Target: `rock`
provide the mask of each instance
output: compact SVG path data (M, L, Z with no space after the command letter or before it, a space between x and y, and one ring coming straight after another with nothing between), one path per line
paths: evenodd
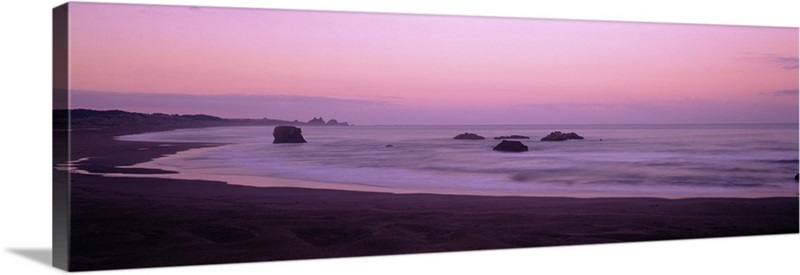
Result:
M526 139L530 139L530 137L518 135L513 135L509 136L504 136L494 137L494 139Z
M331 119L326 122L322 117L317 118L317 116L305 123L310 125L314 125L335 126L350 126L348 122L339 122L339 121L335 119Z
M545 137L540 140L541 141L563 141L571 139L578 139L580 140L585 139L573 132L569 133L563 133L559 131L554 131L556 132L552 132Z
M326 125L337 126L349 126L348 122L339 122L335 119L330 119L326 124Z
M475 140L481 140L485 139L485 137L477 135L477 134L465 132L465 133L455 136L454 139L458 139Z
M794 178L795 181L800 181L800 177L799 179L800 176L800 173L798 173Z
M504 140L493 148L493 150L497 151L510 152L523 152L528 151L528 147L519 141L512 141Z
M273 143L306 143L306 141L302 135L302 132L300 128L292 126L277 126L274 128L273 135L274 139Z
M394 146L390 144L388 145L386 145L385 148L393 148Z
M323 118L322 117L316 118L318 117L314 117L313 119L308 121L307 124L312 125L324 125L326 124Z

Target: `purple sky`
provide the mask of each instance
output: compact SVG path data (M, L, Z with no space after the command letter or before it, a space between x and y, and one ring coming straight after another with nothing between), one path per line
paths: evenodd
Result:
M203 113L227 117L263 117L306 120L316 116L346 120L357 124L622 123L798 122L798 29L671 24L660 24L350 13L71 3L71 71L72 107L172 113Z

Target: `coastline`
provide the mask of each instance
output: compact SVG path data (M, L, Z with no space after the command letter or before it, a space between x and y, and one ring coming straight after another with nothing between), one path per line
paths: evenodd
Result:
M793 233L798 233L798 197L748 199L744 198L705 198L683 199L629 198L503 197L423 194L398 194L301 188L236 186L219 181L167 179L145 176L158 171L121 168L162 156L197 148L206 148L220 144L188 144L115 141L116 131L100 131L98 135L80 135L85 143L72 158L90 158L78 167L92 171L135 173L146 177L108 177L72 174L73 269L80 270L299 259L549 246Z
M573 152L562 152L542 142L542 152L526 155L503 155L457 149L444 154L420 153L426 144L453 145L440 137L450 132L442 129L430 137L440 138L420 144L402 144L403 149L384 149L383 143L401 142L390 139L399 135L393 132L369 144L356 143L331 145L320 139L297 150L268 144L272 140L266 135L272 128L239 129L226 127L217 129L180 131L173 133L146 133L117 139L154 142L233 142L222 146L192 148L128 166L117 166L118 170L173 171L177 173L151 175L171 179L220 181L235 185L259 187L293 187L405 194L416 193L455 195L596 198L643 197L678 199L683 198L755 198L796 196L797 185L779 176L793 160L785 156L762 156L765 152L742 153L731 158L746 156L754 158L752 166L729 161L718 162L706 160L704 153L685 157L681 151L665 153L658 151L619 156L620 152L600 149L596 152L594 142L582 147L575 144ZM353 133L349 130L320 134L333 141L366 131L362 129ZM106 170L105 176L148 176ZM330 154L348 162L341 165L330 161L322 154ZM477 157L470 168L458 163L463 159ZM598 154L619 159L598 163ZM694 175L700 166L709 171L702 175ZM612 148L621 144L604 144L598 148ZM237 140L217 138L237 135ZM412 128L400 132L415 132L421 129ZM738 171L760 171L744 175ZM772 161L782 165L774 170ZM371 158L381 159L379 166ZM558 171L562 166L573 170ZM426 167L423 172L413 167ZM356 153L341 155L339 151ZM325 163L320 168L313 164ZM684 165L674 159L683 159ZM362 153L363 148L373 148ZM436 159L431 162L421 158ZM499 129L483 129L488 132ZM250 156L251 151L260 153ZM212 139L200 138L207 135Z

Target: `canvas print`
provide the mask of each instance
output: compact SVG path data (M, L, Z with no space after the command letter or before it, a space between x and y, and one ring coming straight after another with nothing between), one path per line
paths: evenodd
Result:
M798 233L798 28L559 20L89 3L68 3L53 10L54 265L71 271L438 252Z

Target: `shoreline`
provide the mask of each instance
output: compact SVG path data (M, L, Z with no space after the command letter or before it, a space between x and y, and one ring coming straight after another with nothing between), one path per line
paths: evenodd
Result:
M72 159L90 158L77 166L94 171L109 170L136 173L143 177L105 177L94 175L72 174L71 196L72 200L71 269L88 270L342 257L591 244L775 234L793 234L798 232L798 197L758 198L590 198L399 194L286 187L251 187L230 184L220 181L153 178L150 170L123 170L128 166L148 159L196 148L220 146L206 143L190 144L114 141L115 131L100 131L78 136L77 152Z
M73 266L76 270L87 270L260 261L287 260L513 248L595 244L775 234L797 234L797 198L732 199L728 198L664 199L650 198L600 198L590 199L547 197L502 197L419 194L402 194L276 187L253 187L229 185L222 182L158 179L115 178L76 174L73 192L72 240Z

